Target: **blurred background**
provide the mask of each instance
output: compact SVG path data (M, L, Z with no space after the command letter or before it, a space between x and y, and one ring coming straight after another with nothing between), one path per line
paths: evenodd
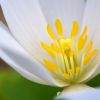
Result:
M55 97L57 93L57 92L62 91L62 88L51 87L34 83L26 79L21 76L16 72L8 65L5 63L0 59L0 100L53 100L53 97ZM93 79L87 83L87 84L91 86L96 87L100 86L100 75L97 76ZM6 25L6 22L3 15L1 8L0 9L0 20L2 20Z

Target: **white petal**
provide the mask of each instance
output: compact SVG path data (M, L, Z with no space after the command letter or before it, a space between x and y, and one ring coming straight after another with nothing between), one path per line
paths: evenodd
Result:
M60 96L59 95L57 99L60 100L99 100L100 98L100 88L97 89L89 87L90 86L86 86L78 85L80 86L77 85L75 86L69 87L67 91L67 88L66 91L62 92Z
M4 15L6 19L8 25L13 35L20 44L21 42L21 44L30 54L36 56L37 58L36 52L34 51L39 50L40 50L39 45L40 45L40 41L46 41L47 43L50 42L50 38L46 32L46 22L44 17L41 11L40 6L38 2L38 0L9 0L10 1L6 0L0 0L1 6L3 10Z
M89 65L84 67L83 71L81 73L79 79L78 77L78 82L87 82L88 81L97 75L100 74L100 54L98 55L93 59L89 62Z
M52 26L53 29L56 33L54 23L55 19L59 18L61 21L63 25L64 29L64 33L67 37L71 31L72 26L72 22L75 20L77 20L81 26L81 23L83 15L85 4L85 0L39 0L40 2L41 7L45 16L47 20Z
M10 34L1 27L0 28L0 58L1 58L14 68L16 70L20 73L25 77L31 80L32 81L38 82L38 83L51 85L58 86L63 85L59 83L54 80L47 70L43 67L41 63L37 62L35 59L28 55L28 53L16 42L17 41L13 39Z
M89 38L92 39L94 44L93 43L94 47L95 48L99 50L100 48L100 43L99 45L100 41L100 12L99 14L100 8L100 0L87 0L87 3L85 9L83 21L83 28L85 25L89 28L88 29ZM86 69L85 74L84 73L82 78L81 76L81 82L82 80L87 81L94 77L98 74L100 74L100 55L99 58L98 62L96 62L97 64L96 63L94 67L90 65L89 68Z
M88 81L97 75L100 74L100 63L97 64L93 67L95 68L87 68L83 74L84 75L80 76L80 79L79 77L78 82L87 82Z
M88 31L89 37L91 37L95 43L94 43L96 48L97 46L100 50L100 43L99 45L100 39L100 0L87 0L87 4L85 10L83 22L83 26L86 25L88 26Z
M11 58L10 59L8 55L7 57L7 55L4 51L0 49L0 53L1 59L2 59L11 66L18 72L23 76L28 79L35 82L43 84L47 84L47 83L38 77L34 75L27 70L24 69L18 66L20 65L16 64L16 62L14 62Z

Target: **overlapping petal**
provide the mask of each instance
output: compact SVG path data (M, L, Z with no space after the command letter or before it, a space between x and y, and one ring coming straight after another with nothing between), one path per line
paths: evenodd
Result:
M86 24L88 28L88 32L90 39L92 39L94 47L92 48L96 48L99 52L97 58L98 56L98 61L95 63L98 63L93 66L92 65L88 67L86 70L86 72L82 75L84 76L80 78L82 79L83 77L83 80L88 80L94 77L98 74L100 74L100 43L99 45L100 41L100 19L99 21L100 17L100 12L99 14L100 8L100 0L87 0L87 3L85 9L83 21L83 28ZM92 62L90 63L92 64Z
M83 18L83 22L82 22L84 27L84 25L87 25L88 29L89 38L90 36L93 41L96 48L97 46L100 50L100 43L99 45L100 39L99 40L100 36L100 12L99 14L100 10L100 0L87 0L87 2L84 13Z
M13 39L13 38L8 31L4 30L1 26L0 29L0 57L10 65L17 71L23 75L25 77L31 80L32 81L43 84L51 85L56 86L61 86L65 84L60 84L62 83L56 81L49 73L40 62L36 61L37 60L33 58L35 57L32 57L17 43L15 39Z
M50 42L50 38L46 32L46 21L42 12L40 8L40 6L38 2L38 0L17 0L17 3L16 0L0 0L1 6L3 10L4 15L8 25L13 35L20 44L32 55L36 57L38 56L35 51L40 49L40 41L46 41L47 43Z
M82 85L77 85L79 86L74 86L67 88L69 89L61 93L62 94L58 96L57 99L58 100L99 100L100 98L100 88L97 88L95 89L88 86Z

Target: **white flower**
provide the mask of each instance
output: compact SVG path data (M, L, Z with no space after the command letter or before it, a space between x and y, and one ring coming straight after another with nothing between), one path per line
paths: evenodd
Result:
M68 86L70 85L74 86L74 84L78 84L79 88L81 84L86 82L100 73L100 46L99 42L100 34L100 19L99 21L100 15L99 11L100 9L100 0L87 0L87 2L84 1L86 0L16 0L0 0L0 3L6 20L9 28L10 29L6 28L1 22L0 31L0 55L2 59L10 65L17 71L25 77L30 80L38 83L55 86L62 87Z

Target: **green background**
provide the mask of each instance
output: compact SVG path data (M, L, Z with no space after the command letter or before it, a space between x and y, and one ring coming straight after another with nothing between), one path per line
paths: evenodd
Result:
M0 100L53 100L53 97L55 97L58 91L62 91L62 88L51 87L49 86L42 85L35 83L32 82L24 78L18 74L18 73L11 69L10 70L6 69L1 69L0 72ZM100 75L97 76L93 79L87 83L89 85L94 87L96 86L100 86Z

